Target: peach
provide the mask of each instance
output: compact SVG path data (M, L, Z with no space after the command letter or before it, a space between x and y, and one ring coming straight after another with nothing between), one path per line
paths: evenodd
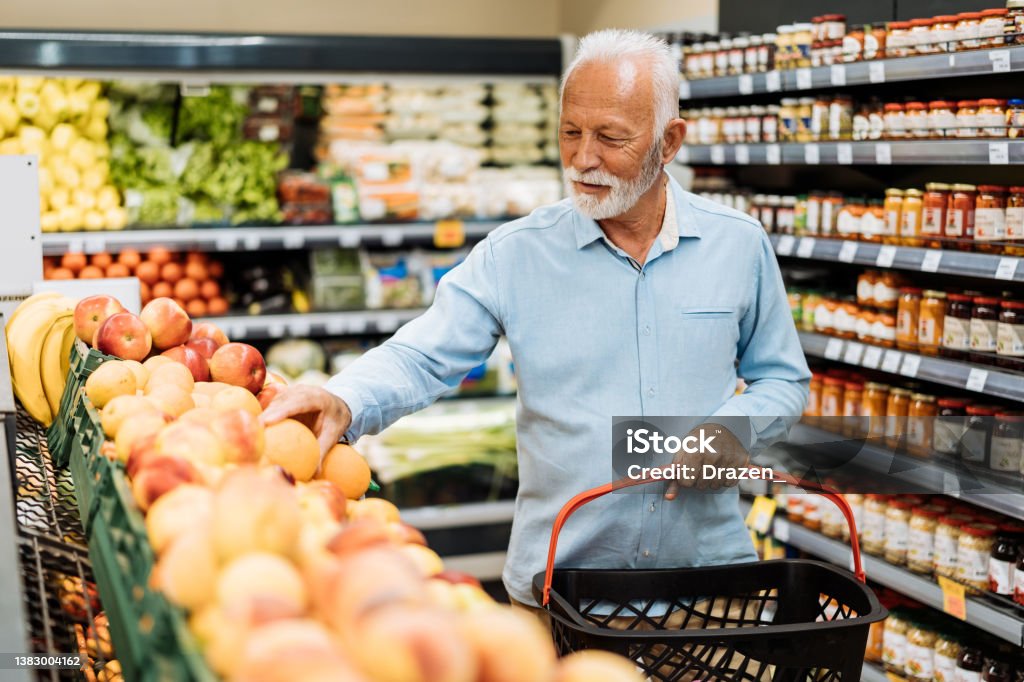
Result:
M213 421L218 414L209 407L202 407L197 404L195 408L187 411L178 418L177 422L189 422L201 424L208 427L212 425ZM201 394L193 394L193 401L198 397L208 397Z
M228 386L213 396L212 406L215 410L226 411L241 409L257 417L262 413L262 408L256 396L244 388L236 386Z
M200 475L190 462L180 457L166 456L148 457L132 478L132 489L135 500L140 509L145 512L157 500L163 495L185 483L201 483L202 479Z
M87 344L91 344L100 326L112 315L126 311L122 304L114 297L106 295L93 295L80 300L75 308L73 317L76 336Z
M304 613L307 605L307 593L302 577L292 563L276 554L265 552L251 552L234 559L223 568L217 582L217 602L226 607L241 604L249 604L257 620L272 620L298 617Z
M386 525L374 519L365 519L346 523L327 544L327 549L334 554L340 556L353 552L357 552L372 546L385 546L391 544L392 540Z
M637 670L636 664L621 655L597 649L576 651L559 661L555 682L643 682L646 677Z
M140 314L140 318L149 330L153 340L153 346L159 350L163 350L186 343L189 339L192 331L192 322L185 310L172 299L167 297L159 297L152 300L143 307Z
M155 403L144 397L126 394L117 396L110 400L103 408L101 412L101 422L105 435L111 439L116 439L117 432L127 419L134 418L138 415L150 413L160 415L160 410Z
M311 580L315 604L320 616L339 636L348 637L360 626L360 620L371 611L390 603L414 605L426 603L425 582L415 565L395 548L383 544L347 554L324 566Z
M300 504L305 504L315 499L322 501L325 510L334 521L340 522L346 519L345 511L347 500L338 488L328 481L313 480L300 486Z
M193 402L197 408L212 409L212 398L208 395L194 391L193 390L192 396Z
M532 615L514 610L510 607L473 610L463 614L459 618L461 632L474 649L480 665L480 682L519 682L523 680L550 680L554 675L557 663L555 649L550 635L539 619Z
M427 546L427 542L422 532L414 527L402 522L391 522L386 525L393 542L397 544L414 544Z
M211 398L221 391L229 387L231 385L220 382L200 381L202 382L195 382L194 389L192 390L200 392L211 397Z
M208 527L212 514L212 506L213 492L202 485L184 484L159 498L149 509L145 521L148 537L155 554L160 555L180 536L194 527Z
M193 327L190 339L195 340L202 338L208 338L216 342L218 348L230 342L227 336L216 324L208 322L200 322L193 325Z
M301 510L294 489L279 477L264 476L254 466L242 466L226 474L215 494L213 528L219 556L226 561L252 551L264 551L289 556L295 552L302 522Z
M245 388L254 394L258 393L263 386L266 375L266 367L262 355L253 347L247 344L234 342L223 345L214 354L209 362L211 375L214 380Z
M100 351L123 359L141 361L146 358L152 347L152 339L148 329L139 317L127 312L121 312L108 317L96 330L94 346Z
M173 540L156 564L153 571L153 583L171 602L190 610L198 609L211 603L215 599L218 576L218 566L209 527L202 525L197 525L189 528Z
M237 674L238 678L247 680L262 679L266 673L266 669L278 666L289 668L296 659L305 659L309 657L329 654L338 655L337 646L333 640L329 631L319 622L308 618L299 618L270 622L249 632L241 658L243 662ZM288 676L289 680L303 680L309 678Z
M194 338L185 344L186 347L191 348L196 351L207 360L211 358L216 350L220 347L214 339L207 337Z
M132 477L140 467L141 462L153 454L156 436L166 425L166 418L162 415L158 415L159 421L152 415L138 417L125 423L119 431L115 444L115 457L125 465L127 474Z
M175 361L161 355L155 355L145 360L142 364L143 366L151 375L158 367L172 363Z
M425 546L417 544L408 544L398 547L399 551L412 560L424 577L428 578L436 575L444 570L444 565L440 557L432 550Z
M230 678L242 662L241 657L248 634L256 627L247 611L239 609L229 611L214 603L195 611L189 620L189 628L201 647L205 660L218 675L225 679Z
M479 586L461 582L452 585L452 594L458 610L465 612L483 609L491 609L499 606L490 595Z
M220 440L225 454L225 462L238 464L257 463L263 453L265 445L265 429L256 416L242 409L233 409L219 412L211 421L210 428Z
M149 378L149 370L141 363L134 360L123 360L122 362L135 374L137 390L144 390Z
M178 386L172 384L156 385L145 397L164 413L176 418L185 412L195 407L190 394Z
M369 465L355 449L345 444L337 444L330 448L321 463L318 478L329 480L336 484L349 499L358 499L363 496L369 487L371 479L371 471Z
M197 423L180 421L169 424L158 434L155 444L155 451L160 455L179 457L190 462L218 465L223 464L225 460L225 450L223 444L210 427Z
M190 394L196 385L190 370L182 364L170 360L168 363L151 370L150 378L147 384L146 391L147 395L158 387L166 385L173 385Z
M466 584L481 588L481 583L476 577L464 572L450 569L436 574L431 578L454 584Z
M388 501L381 498L367 498L362 500L354 501L349 505L348 519L353 520L364 518L374 518L386 523L400 521L400 514L398 508Z
M110 361L102 364L93 371L86 381L85 387L87 397L97 409L101 409L109 402L119 396L134 396L136 392L136 378L131 369L120 362Z
M264 453L265 461L282 467L298 481L307 481L313 478L320 463L320 450L317 438L305 425L293 419L286 419L265 428L266 447Z

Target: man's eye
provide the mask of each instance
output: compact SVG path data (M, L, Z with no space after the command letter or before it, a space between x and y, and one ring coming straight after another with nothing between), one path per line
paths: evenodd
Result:
M580 135L579 131L573 130L566 130L561 133L565 137L577 137Z
M622 142L621 138L616 138L605 135L602 135L601 138L602 141L610 144L618 144Z

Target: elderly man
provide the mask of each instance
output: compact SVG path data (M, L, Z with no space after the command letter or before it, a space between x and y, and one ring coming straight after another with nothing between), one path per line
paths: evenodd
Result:
M575 493L612 479L612 415L751 416L746 434L733 429L718 443L734 454L733 465L745 462L744 448L780 438L803 410L809 378L774 255L762 227L749 216L687 193L664 172L683 142L686 123L678 117L678 70L665 43L643 33L610 30L585 36L563 78L559 138L567 199L500 227L475 247L464 262L443 278L431 308L320 388L290 387L263 415L268 423L299 413L314 414L322 446L381 430L402 416L425 407L455 388L468 371L486 359L502 334L509 340L519 384L517 426L520 482L504 580L512 600L532 606L531 577L543 569L551 526L560 506ZM578 511L563 533L559 548L559 564L584 567L643 568L711 565L753 560L755 556L733 489L717 494L643 492L607 496ZM750 387L736 396L737 370Z

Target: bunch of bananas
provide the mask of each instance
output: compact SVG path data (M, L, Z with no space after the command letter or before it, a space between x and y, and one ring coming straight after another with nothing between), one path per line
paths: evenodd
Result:
M46 426L50 425L58 412L69 369L70 353L76 337L73 318L76 301L56 293L48 292L33 295L19 305L6 325L6 334L13 389L17 398L34 419Z

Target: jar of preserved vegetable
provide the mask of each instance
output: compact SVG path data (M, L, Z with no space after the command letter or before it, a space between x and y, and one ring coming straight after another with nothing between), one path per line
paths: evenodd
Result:
M966 294L948 293L947 297L946 312L943 324L942 348L940 348L940 355L953 358L966 358L970 350L970 331L973 306L973 297Z
M916 350L918 333L922 289L914 287L901 287L899 291L899 298L897 316L897 347L902 350Z
M834 418L840 416L843 403L844 380L839 378L826 376L823 381L821 401L821 417L826 418Z
M863 60L871 60L885 57L887 42L887 32L885 23L875 23L865 29L863 56Z
M1011 473L1015 475L1020 472L1024 447L1024 413L1016 411L998 411L995 416L990 446L989 468L994 471Z
M1001 47L1006 44L1004 36L1006 27L1008 10L1004 8L995 8L982 11L979 24L979 31L980 47L985 48L992 48Z
M831 100L829 108L829 123L828 128L830 140L850 140L852 136L853 106L852 97L841 95L837 95Z
M945 230L946 247L966 251L971 250L973 246L975 225L975 209L977 190L976 186L964 184L954 184L947 209L947 218Z
M885 271L877 278L874 295L875 306L885 311L891 310L894 311L898 306L900 279L896 274L890 271Z
M796 142L798 126L799 106L799 100L795 98L782 98L779 113L779 137L782 142Z
M855 526L859 531L862 527L864 512L864 502L863 495L855 493L847 493L843 495L847 502L851 510ZM850 528L843 517L842 536L844 540L849 540L850 536ZM836 505L830 505L835 507Z
M981 680L984 682L1014 682L1014 674L1010 664L1005 661L994 658L985 658Z
M910 398L912 394L909 390L901 388L890 388L886 412L886 426L885 441L888 448L896 450L901 448L905 439L907 418L909 411Z
M980 47L980 42L979 38L980 32L981 12L964 12L957 15L958 19L956 30L956 36L960 46L959 49L964 50L976 49Z
M863 436L860 426L860 409L863 399L864 383L856 381L848 381L844 383L843 404L841 412L843 417L842 424L842 434L852 438Z
M745 54L749 46L749 38L746 36L739 36L732 41L732 45L728 55L728 75L738 75L744 72L744 66Z
M885 219L881 240L884 244L899 244L900 223L902 214L902 206L904 194L903 190L895 188L888 188L885 193L884 209Z
M1005 245L1004 250L1007 255L1018 256L1024 255L1024 187L1018 186L1011 186L1009 190L1006 207L1004 223L1005 229Z
M834 321L835 315L839 307L839 302L833 299L823 298L815 309L814 314L814 328L816 332L825 334L834 335L835 331Z
M987 464L990 451L994 417L1000 408L990 405L970 405L966 408L967 418L965 431L961 441L961 460L968 464L981 466Z
M821 403L824 375L818 372L813 372L809 384L809 396L803 414L802 422L806 423L817 423L817 418L821 416Z
M861 529L862 541L862 547L864 551L874 555L882 555L885 550L886 509L888 501L888 496L879 494L866 494L864 505L864 523Z
M790 489L786 497L786 514L789 521L796 523L802 523L803 515L804 499L806 496L801 489Z
M732 48L732 40L727 37L723 37L718 41L718 46L714 54L714 76L721 77L728 75L728 69L729 53Z
M779 125L782 114L782 108L776 104L766 106L766 113L761 120L761 141L767 143L774 143L778 142L780 138L779 131Z
M839 539L841 538L846 524L845 518L838 506L829 500L821 499L820 507L821 521L821 532L828 537ZM831 487L835 487L832 483L828 483Z
M935 531L933 551L933 571L936 576L955 577L958 563L958 550L961 528L972 521L971 517L964 514L948 514L939 518Z
M929 102L928 108L929 110L928 119L931 136L935 138L956 137L956 116L954 112L954 105L952 102L943 100Z
M901 57L911 55L910 26L909 22L890 22L888 26L887 47L885 56L888 58Z
M959 641L954 637L946 633L940 633L935 643L933 660L934 668L934 682L955 682L957 659L960 653L961 647Z
M996 353L998 340L998 322L1000 314L1000 299L986 296L976 296L973 300L970 327L970 347L972 361L988 364L994 360L992 354Z
M970 593L980 593L988 590L988 567L989 559L995 540L996 525L987 523L971 523L962 527L958 542L956 579L967 586Z
M944 183L927 183L925 192L922 199L923 208L922 213L922 220L920 232L923 237L922 246L929 248L942 248L947 214L947 208L951 193L951 187Z
M907 499L899 497L893 497L888 502L886 509L886 519L884 529L884 557L888 562L898 565L906 564L910 516L912 505Z
M821 213L820 234L824 237L831 237L836 236L838 215L839 211L843 205L843 196L837 192L831 192L822 200Z
M1014 37L1007 36L1007 44L1015 43L1018 44L1024 43L1024 0L1007 0L1006 5L1009 12L1007 19L1007 33L1014 34Z
M906 189L904 193L902 204L900 226L900 238L899 243L904 246L921 246L923 240L920 239L923 209L923 192L916 189Z
M966 430L966 414L967 400L958 398L942 398L937 401L938 413L935 423L932 446L935 451L944 455L959 456L960 452L960 442Z
M885 434L885 420L889 391L889 386L876 382L865 382L860 413L867 421L867 437L874 439L883 439Z
M820 295L814 292L809 292L805 297L803 305L802 316L800 322L800 328L807 331L812 331L815 329L814 318L815 312L823 299Z
M843 38L841 44L843 57L842 61L848 63L860 61L863 59L865 32L861 26L851 28Z
M1006 207L1006 187L994 185L980 185L978 191L975 208L975 248L980 251L991 253L1002 253L1002 243L1006 235L1005 223Z
M978 103L976 118L980 137L996 138L1007 137L1005 101L996 99L981 99Z
M984 661L983 654L980 648L970 645L963 645L957 660L956 675L955 679L959 682L980 682Z
M821 509L822 499L818 494L806 492L803 496L802 518L800 523L810 530L817 531L821 531L822 513Z
M978 102L973 100L965 100L957 102L956 116L957 120L957 138L976 138L980 136L978 117Z
M837 310L834 322L835 333L838 337L853 340L856 336L856 325L859 312L859 308L853 300L844 300Z
M909 624L907 635L907 652L904 666L907 682L933 682L934 670L933 654L937 636L936 632L920 619Z
M917 339L919 352L926 355L937 356L942 342L946 303L946 296L945 292L934 290L925 290L922 295L919 314Z
M898 103L888 103L883 106L884 136L888 139L903 139L908 137L906 116L903 105Z
M820 234L821 216L821 205L824 195L820 192L810 192L807 197L806 212L806 225L807 235L816 236Z
M907 137L921 139L930 137L930 131L928 109L927 105L922 102L907 102L904 106Z
M931 451L934 428L934 420L938 413L936 396L922 393L914 393L911 397L911 402L908 413L907 426L907 448L911 454L921 457L927 457Z
M823 141L828 139L829 127L829 112L831 101L830 97L822 95L815 99L811 111L811 124L810 129L812 141Z
M797 109L796 107L797 114L795 140L797 142L804 143L812 141L811 130L811 122L814 99L809 97L798 98Z
M859 238L861 230L861 223L866 211L866 206L864 198L858 197L851 197L847 201L839 210L836 220L836 234L839 238L855 240Z
M912 47L911 48L915 54L930 54L938 51L932 42L932 28L934 21L929 18L918 18L910 21L909 38Z
M956 36L956 31L957 17L954 15L942 15L934 17L932 29L932 40L934 45L938 51L949 52L957 51Z
M858 315L856 326L856 335L859 341L870 343L875 343L873 334L874 326L877 319L877 315L869 309L862 309Z
M1013 583L1016 561L1019 550L1023 549L1020 544L1022 537L1000 526L996 536L996 540L991 553L989 563L989 591L997 595L1009 598L1013 598Z
M904 666L906 661L907 635L909 625L906 614L901 609L892 609L886 619L883 634L883 653L882 657L884 668L888 672L900 675L904 675Z
M885 348L895 348L896 344L896 316L888 312L883 312L877 316L876 322L873 328L873 335L877 344Z
M907 557L907 566L911 571L922 574L931 574L933 570L934 559L933 554L934 538L939 519L943 514L942 508L934 505L927 505L914 508L911 514L908 534Z
M875 307L875 297L874 299L875 287L880 275L879 271L873 270L867 270L858 275L857 286L857 303L862 306L869 307Z
M997 352L1000 366L1012 368L1019 368L1024 359L1024 301L1014 300L1003 300L997 330Z

